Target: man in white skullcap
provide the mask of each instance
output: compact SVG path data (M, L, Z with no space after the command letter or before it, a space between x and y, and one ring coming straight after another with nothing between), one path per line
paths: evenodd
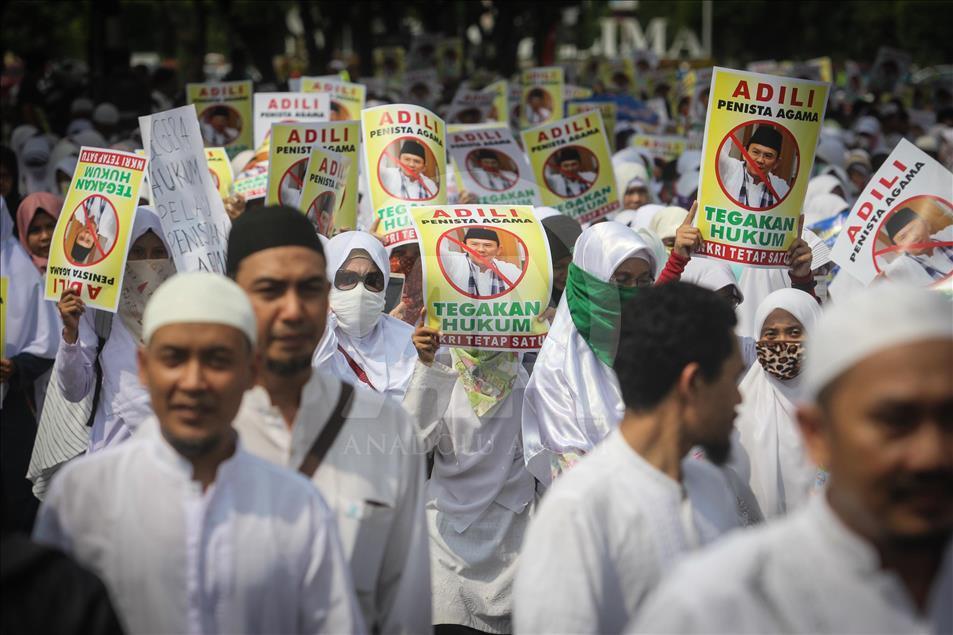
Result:
M143 346L138 350L141 381L148 387L157 421L120 447L71 462L55 477L38 519L33 539L61 548L104 579L126 632L198 633L203 632L339 633L365 631L332 515L322 498L305 479L245 452L232 425L245 391L254 384L258 366L255 351L257 329L251 304L238 286L225 277L205 272L176 275L156 291L143 313Z
M812 498L801 510L772 525L733 536L682 564L664 583L638 616L634 631L654 633L761 633L778 632L843 633L949 633L953 628L953 560L950 553L953 517L953 308L942 295L909 287L876 285L852 297L850 303L837 304L819 319L806 350L804 380L808 400L797 409L800 427L812 459L830 472L826 491Z

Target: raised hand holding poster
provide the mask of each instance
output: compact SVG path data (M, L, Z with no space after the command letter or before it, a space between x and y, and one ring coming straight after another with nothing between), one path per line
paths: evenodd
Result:
M148 160L133 153L83 147L52 238L45 282L45 299L56 301L67 288L74 289L87 306L113 312L117 311L131 232Z
M552 277L549 244L542 226L536 218L531 206L425 206L412 208L411 212L420 247L427 325L440 331L442 345L475 349L521 351L536 350L542 345L549 328L548 320L539 319L549 304Z
M826 83L719 68L714 68L712 76L709 105L703 143L696 226L701 230L704 242L698 254L730 262L765 268L786 268L786 251L799 236L799 221L830 88Z

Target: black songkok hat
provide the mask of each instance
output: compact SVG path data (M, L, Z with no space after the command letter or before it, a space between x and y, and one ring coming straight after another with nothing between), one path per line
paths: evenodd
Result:
M892 240L893 240L897 233L912 221L919 217L914 210L908 207L903 207L888 218L884 225L885 230Z
M314 250L323 256L324 250L312 224L308 220L305 214L294 208L287 206L270 206L248 209L234 221L228 239L226 263L228 276L234 277L243 259L259 251L278 247L299 246Z
M579 152L575 148L569 147L561 150L557 156L557 163L560 164L564 162L573 160L577 161L581 161L581 157Z
M768 125L759 125L749 140L748 145L754 143L774 149L780 155L783 142L782 134L772 126Z
M481 227L467 228L467 230L464 236L464 241L471 239L493 240L498 246L500 243L498 235L494 230Z
M426 160L424 148L419 142L412 140L405 140L401 146L400 154L410 154L418 156L423 160Z

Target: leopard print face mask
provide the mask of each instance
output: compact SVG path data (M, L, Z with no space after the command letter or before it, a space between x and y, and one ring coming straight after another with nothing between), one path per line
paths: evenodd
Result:
M758 360L765 371L781 380L787 380L792 379L800 373L804 350L802 342L789 342L757 341L756 346Z

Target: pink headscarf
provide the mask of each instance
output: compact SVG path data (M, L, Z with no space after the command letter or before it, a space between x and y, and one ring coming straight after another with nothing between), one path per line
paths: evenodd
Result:
M34 264L42 274L45 270L48 262L47 258L34 255L30 249L27 239L30 225L40 208L55 219L58 219L64 202L63 198L54 194L45 192L36 192L24 197L17 210L17 226L19 242L30 256Z

